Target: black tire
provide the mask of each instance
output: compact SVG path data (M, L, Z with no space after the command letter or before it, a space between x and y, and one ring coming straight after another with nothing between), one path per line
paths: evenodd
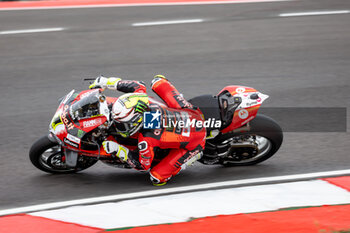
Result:
M250 130L247 132L236 134L238 133L228 133L221 136L219 140L224 141L234 136L241 135L256 135L265 138L270 142L271 146L268 152L262 156L255 160L246 162L242 161L238 163L223 163L224 166L245 166L254 165L262 162L268 159L276 153L280 147L283 141L283 133L281 128L276 121L269 117L261 114L258 114L250 123Z
M88 159L90 160L83 162L85 163L78 163L76 168L60 168L54 167L49 163L45 163L42 159L42 154L46 151L50 149L58 146L58 144L49 140L48 136L43 136L43 137L37 140L32 146L29 153L29 157L32 164L37 168L45 172L55 174L68 174L77 172L88 168L95 164L98 160ZM54 153L56 154L60 153L59 151Z

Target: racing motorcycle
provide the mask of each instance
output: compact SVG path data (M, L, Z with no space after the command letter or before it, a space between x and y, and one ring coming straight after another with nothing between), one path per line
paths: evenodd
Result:
M30 149L29 156L33 165L43 171L50 173L74 173L89 168L99 160L109 165L122 168L130 168L130 166L112 154L107 154L101 146L104 140L113 140L131 149L137 149L137 138L122 138L112 125L114 120L110 120L110 110L117 97L105 97L102 89L92 89L79 92L73 90L59 100L59 106L49 125L49 133L35 142ZM211 124L205 125L207 134L205 147L202 158L198 161L207 165L220 164L224 166L241 166L258 164L274 155L282 145L283 135L281 127L271 118L258 113L259 107L269 96L259 92L254 88L242 86L226 86L216 95L203 95L192 98L188 101L201 111L205 119L211 119L215 122L220 122L219 126ZM170 149L157 149L152 165L154 166L167 155ZM166 104L150 96L149 103Z

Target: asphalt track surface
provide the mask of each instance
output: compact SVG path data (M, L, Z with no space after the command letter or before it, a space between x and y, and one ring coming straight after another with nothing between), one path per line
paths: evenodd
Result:
M81 79L102 74L109 76L117 75L125 79L140 79L149 83L155 74L165 74L187 98L206 93L217 93L224 85L236 84L254 87L271 96L263 105L269 107L349 107L350 61L350 14L279 18L280 13L332 10L350 10L350 2L345 0L303 0L287 2L186 6L167 6L19 11L4 11L0 13L0 31L40 28L65 27L65 31L24 34L0 35L0 83L1 87L0 114L0 209L57 201L149 190L157 188L150 185L148 174L130 170L116 169L100 163L81 173L70 175L51 175L43 173L32 166L28 158L28 151L34 141L47 133L49 122L57 107L57 99L72 89L83 90L89 85ZM281 148L275 157L257 166L228 168L198 164L175 177L167 186L174 187L221 181L345 169L349 169L350 136L348 132L328 133L287 132ZM202 23L139 27L132 27L133 23L179 19L205 19Z

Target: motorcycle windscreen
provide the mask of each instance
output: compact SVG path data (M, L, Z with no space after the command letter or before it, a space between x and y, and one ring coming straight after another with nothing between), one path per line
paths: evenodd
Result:
M75 123L76 122L82 119L89 118L101 115L99 110L99 106L100 102L97 96L95 95L90 95L72 104L70 108L70 112L71 116Z

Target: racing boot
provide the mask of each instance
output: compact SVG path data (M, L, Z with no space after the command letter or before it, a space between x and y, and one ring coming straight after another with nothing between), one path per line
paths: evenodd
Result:
M160 176L156 173L151 171L149 174L150 174L150 179L153 185L156 186L161 186L166 185L168 180L170 180L171 177L167 178L168 179L163 179L159 177ZM157 178L158 176L159 178Z

